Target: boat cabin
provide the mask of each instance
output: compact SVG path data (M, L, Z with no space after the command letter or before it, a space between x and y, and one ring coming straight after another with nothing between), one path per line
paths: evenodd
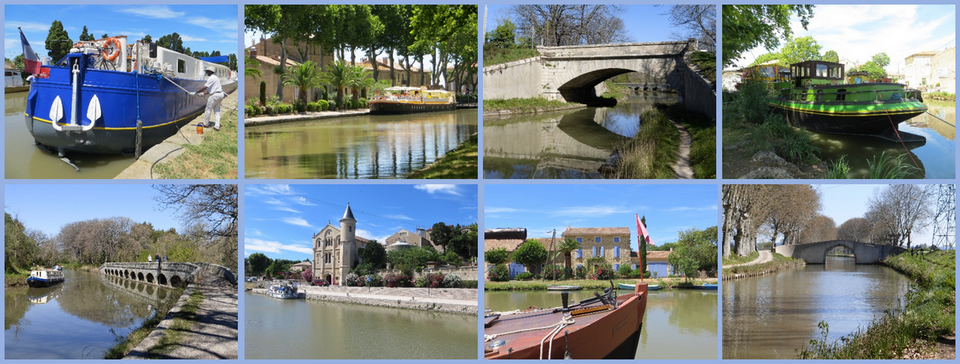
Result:
M743 69L742 76L745 79L752 78L756 78L764 82L770 83L783 82L789 82L791 73L789 69L774 63L769 64L763 64Z
M812 85L823 85L828 84L830 85L843 84L844 68L843 64L833 62L814 60L816 61L807 61L796 63L790 65L790 73L793 78L792 82L794 87L800 87Z

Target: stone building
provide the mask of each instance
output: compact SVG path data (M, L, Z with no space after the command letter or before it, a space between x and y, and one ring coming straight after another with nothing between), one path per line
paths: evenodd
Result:
M573 239L581 244L581 249L574 251L572 258L572 264L574 268L581 266L591 268L590 258L603 258L602 262L609 264L617 271L621 265L632 265L631 257L632 249L630 245L630 237L631 233L628 227L573 228L572 228L568 227L561 236ZM598 262L593 262L594 267Z
M313 276L331 283L343 285L345 277L352 267L359 264L358 250L364 247L369 240L356 235L356 220L348 203L348 205L340 222L339 229L330 223L313 236L314 261Z
M442 250L432 242L424 229L418 228L416 233L405 229L401 229L389 237L385 239L384 245L386 250L390 251L395 250L413 247L431 247L438 251Z
M950 47L940 51L926 51L913 54L905 58L905 69L904 73L905 83L912 87L927 91L939 91L955 93L956 69L955 47Z
M313 264L311 262L307 261L308 262L302 262L294 264L290 266L290 272L295 273L303 272L304 270L308 268L312 269Z

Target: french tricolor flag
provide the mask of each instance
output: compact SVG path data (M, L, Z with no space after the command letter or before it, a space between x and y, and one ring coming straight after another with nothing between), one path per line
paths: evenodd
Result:
M20 33L23 50L24 58L24 71L33 74L41 74L41 63L36 54L32 49L27 40L21 29L18 27Z

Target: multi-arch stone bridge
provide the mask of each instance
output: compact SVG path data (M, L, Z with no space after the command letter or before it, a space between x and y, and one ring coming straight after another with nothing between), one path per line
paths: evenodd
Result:
M632 72L638 72L654 80L662 80L681 95L681 101L687 109L699 112L711 117L715 116L716 89L689 66L686 57L698 47L695 39L686 41L609 44L553 47L537 47L540 56L487 67L483 71L483 92L486 99L528 98L541 96L550 99L572 102L589 103L596 99L598 86L605 80L617 75Z
M179 262L169 263L131 262L109 262L99 266L99 272L105 275L118 277L160 286L173 287L181 287L193 282L197 279L201 270L218 275L229 281L236 282L236 277L230 269L217 265L206 263L183 263Z
M834 240L814 243L791 245L784 245L776 247L776 252L782 255L798 259L803 259L806 263L813 264L824 264L825 262L827 253L838 247L843 247L854 254L856 259L856 264L877 264L886 257L902 253L907 250L897 246L865 243L846 240Z

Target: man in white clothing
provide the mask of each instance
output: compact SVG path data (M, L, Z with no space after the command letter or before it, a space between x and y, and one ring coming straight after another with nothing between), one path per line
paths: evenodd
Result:
M204 116L204 126L208 126L210 123L211 112L214 117L214 130L219 131L220 129L220 120L221 116L220 111L220 105L225 96L219 79L215 74L214 67L207 67L205 71L208 77L203 88L202 88L194 94L203 94L205 90L210 95L208 96Z

